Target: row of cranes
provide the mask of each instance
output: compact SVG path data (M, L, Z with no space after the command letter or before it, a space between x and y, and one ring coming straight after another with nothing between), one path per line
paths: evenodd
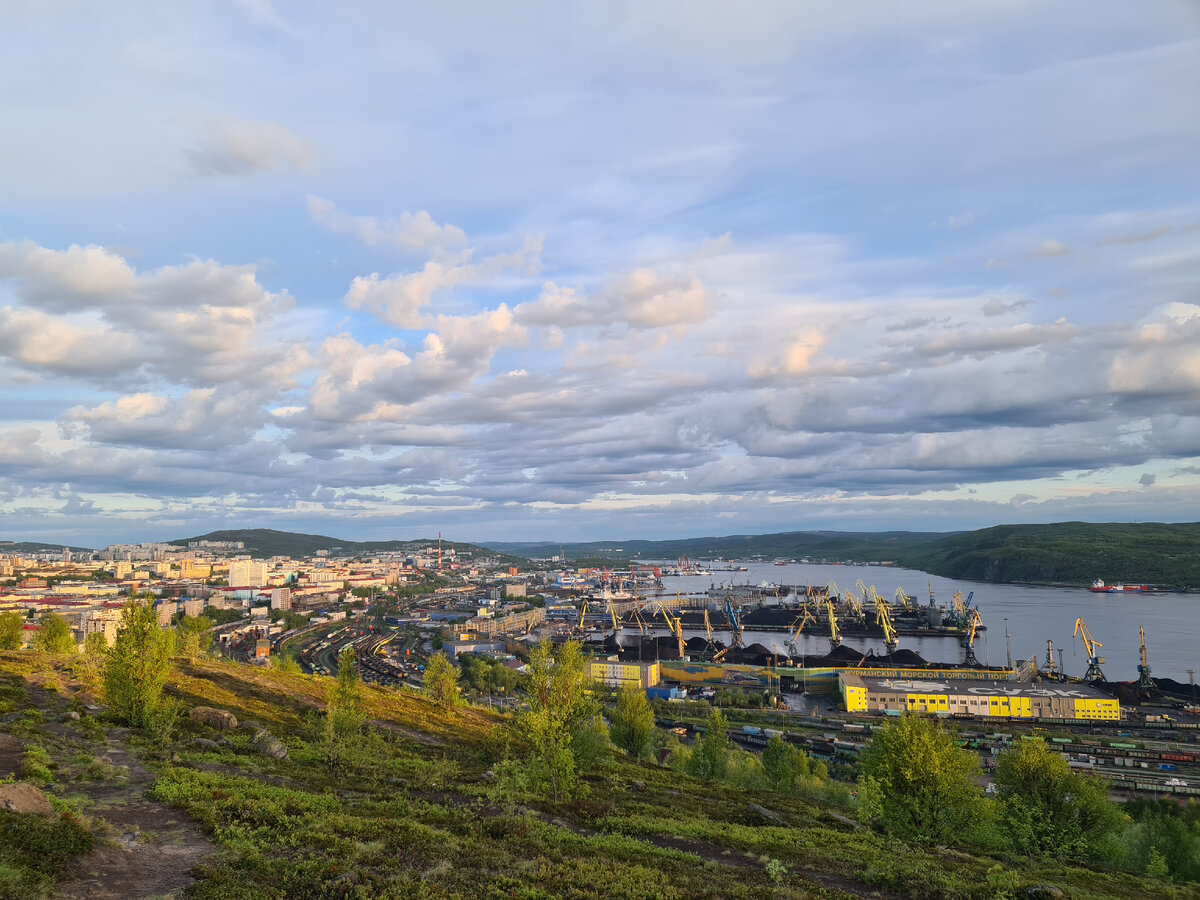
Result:
M1080 638L1086 655L1087 667L1083 680L1090 683L1108 682L1102 667L1107 660L1098 654L1104 645L1095 639L1082 617L1077 617L1072 638ZM1157 691L1157 686L1151 676L1151 671L1148 661L1144 626L1139 626L1139 645L1140 662L1137 667L1138 677L1136 688L1139 697L1146 700ZM1052 640L1048 640L1045 667L1045 677L1061 681L1066 678L1060 663L1056 664L1054 656L1054 648Z
M880 595L874 585L867 585L859 578L854 590L841 588L832 581L824 588L806 587L797 617L788 628L788 649L792 656L798 655L798 643L805 629L825 621L832 649L838 647L844 638L841 620L850 619L860 628L867 628L872 624L880 631L889 656L899 647L900 628L895 617L909 615L921 610L915 599L898 587L891 602ZM973 593L965 596L955 591L948 614L961 629L960 643L964 649L965 663L978 665L973 648L976 635L983 625L978 609L971 606ZM718 650L708 609L704 610L704 626L713 662L720 662L732 651L743 646L741 615L731 596L726 596L724 606L732 641ZM656 604L649 618L661 617L678 644L680 659L686 654L682 615L673 614L664 604ZM652 626L643 615L643 607L635 606L628 615L627 623L636 626L644 638ZM607 607L614 635L620 633L622 622L610 598ZM586 614L586 605L581 609L577 628L582 633ZM934 595L930 585L930 607L934 609Z

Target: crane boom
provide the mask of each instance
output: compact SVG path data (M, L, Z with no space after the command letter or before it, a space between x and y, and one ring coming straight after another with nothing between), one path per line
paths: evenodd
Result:
M1106 677L1100 667L1106 660L1098 655L1098 650L1104 645L1093 638L1083 619L1079 617L1076 621L1073 637L1081 637L1088 656L1088 668L1085 674L1085 681L1107 681Z
M837 618L832 599L828 595L825 600L826 608L830 630L830 636L831 646L835 647L839 645L841 641L841 634L837 624Z

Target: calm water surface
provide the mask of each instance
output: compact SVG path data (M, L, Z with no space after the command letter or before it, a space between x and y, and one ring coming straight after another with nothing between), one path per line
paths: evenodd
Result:
M1139 624L1145 627L1149 660L1153 675L1187 683L1189 667L1200 673L1200 594L1093 594L1088 590L1015 585L998 585L942 578L917 571L877 566L776 565L746 563L748 572L714 572L710 577L663 578L665 592L696 592L731 583L806 585L824 585L832 580L844 588L853 588L858 578L890 600L897 587L926 603L931 582L938 604L948 604L954 591L974 592L973 604L979 608L987 629L976 638L976 655L981 662L1006 663L1005 626L1013 660L1035 655L1044 662L1047 638L1064 651L1061 659L1068 674L1083 675L1087 659L1080 639L1071 637L1077 617L1083 617L1094 638L1103 644L1104 670L1110 680L1129 680L1137 677ZM962 651L955 638L901 638L900 646L917 652L930 662L960 662ZM829 650L827 630L807 634L809 626L796 647L801 653L821 655ZM744 643L760 643L777 652L786 652L786 639L779 634L745 631ZM886 652L881 640L849 639L843 643L856 649ZM685 630L686 638L696 634Z

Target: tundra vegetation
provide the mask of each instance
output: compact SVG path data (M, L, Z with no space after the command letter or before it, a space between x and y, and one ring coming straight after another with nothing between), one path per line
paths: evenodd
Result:
M974 759L932 720L906 716L884 728L857 768L841 767L835 780L826 765L774 736L759 755L731 743L725 715L713 709L694 745L656 728L636 696L626 691L606 710L606 695L589 682L579 645L534 647L517 691L521 709L501 713L467 700L448 706L436 695L364 685L347 654L334 680L181 653L170 631L149 625L143 604L131 603L114 649L102 652L104 677L87 684L85 654L66 657L35 650L0 652L0 732L21 747L15 778L44 787L56 806L53 820L0 812L0 897L43 897L113 840L81 792L95 780L121 778L99 757L123 750L149 773L138 802L198 825L210 844L179 893L184 898L396 897L839 897L986 898L1022 896L1035 885L1049 885L1071 898L1195 897L1200 869L1200 815L1195 807L1145 802L1112 808L1087 777L1064 772L1044 745L1023 746L1000 758L998 797L985 797L974 781ZM180 714L201 705L232 713L239 725L227 728ZM1056 831L1033 826L1046 815L1060 818ZM145 668L130 664L139 649L155 664ZM950 807L924 818L934 802Z

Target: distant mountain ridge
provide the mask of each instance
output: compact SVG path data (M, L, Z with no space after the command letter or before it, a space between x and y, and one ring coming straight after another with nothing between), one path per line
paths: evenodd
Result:
M65 548L73 552L95 552L90 548L81 547L58 543L49 543L30 541L22 541L0 540L0 553L7 553L28 552L35 553L60 551Z
M809 531L652 541L639 540L572 543L534 542L488 542L483 546L520 556L545 557L565 553L567 558L672 559L676 557L746 559L806 558L833 561L887 562L941 576L996 583L1036 583L1087 586L1098 577L1108 582L1146 583L1165 588L1200 590L1200 523L1099 523L1069 522L1043 525L1005 525L967 532L849 532Z
M319 551L347 554L396 551L405 551L437 545L437 537L411 540L371 541L356 541L322 535L289 532L270 529L234 529L214 531L200 536L175 539L168 542L173 545L186 547L189 543L201 541L224 542L243 542L246 553L262 557L279 556L303 557L312 555ZM442 540L442 548L447 553L453 548L457 556L472 557L486 550L480 545ZM488 550L488 556L498 551Z

